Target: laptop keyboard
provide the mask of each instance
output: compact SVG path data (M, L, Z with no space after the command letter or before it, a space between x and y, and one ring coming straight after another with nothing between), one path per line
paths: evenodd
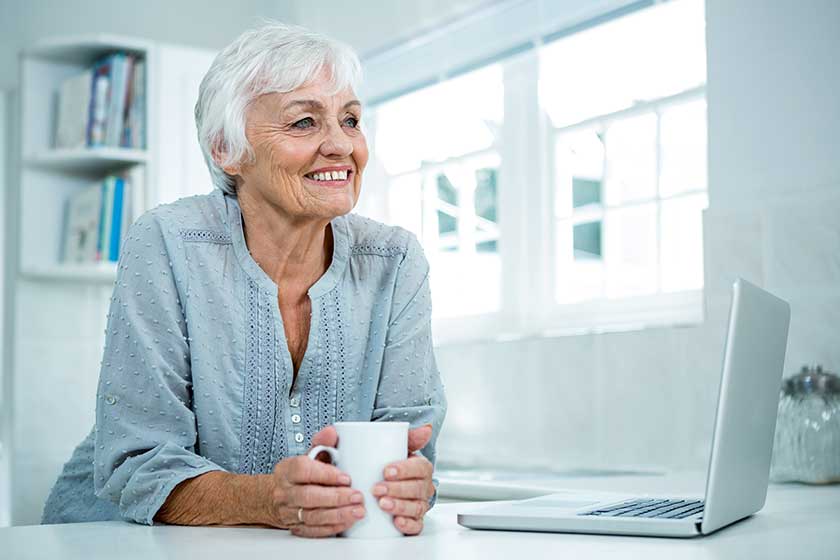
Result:
M653 499L635 499L628 501L591 511L580 513L579 515L606 517L626 517L672 519L682 519L703 513L704 504L702 500Z

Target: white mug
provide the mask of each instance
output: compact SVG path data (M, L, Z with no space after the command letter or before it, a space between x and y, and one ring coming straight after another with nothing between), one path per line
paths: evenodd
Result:
M370 493L374 485L384 480L384 470L387 465L407 458L408 422L336 422L334 426L338 434L337 448L325 446L317 446L310 451L308 455L313 460L321 451L329 454L334 465L351 477L351 487L363 494L366 513L364 518L355 522L353 526L341 535L350 538L377 538L402 536L401 532L394 526L393 517L379 507L377 498Z

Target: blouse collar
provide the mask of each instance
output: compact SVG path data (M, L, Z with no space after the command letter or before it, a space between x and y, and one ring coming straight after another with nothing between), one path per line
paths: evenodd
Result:
M245 241L241 210L236 196L222 193L225 207L224 216L225 225L229 231L232 241L235 255L245 273L263 289L275 294L277 293L277 286L271 278L263 271L252 257ZM338 283L346 268L350 250L349 234L346 217L338 216L330 221L333 238L333 253L329 267L321 277L309 288L308 293L311 299L315 299L331 291Z

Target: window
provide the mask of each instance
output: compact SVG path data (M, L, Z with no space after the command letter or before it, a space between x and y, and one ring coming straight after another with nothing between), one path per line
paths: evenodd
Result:
M478 69L374 106L372 144L380 192L386 202L381 219L410 229L420 238L431 264L435 320L439 323L463 320L459 328L447 330L468 337L470 330L486 337L491 323L496 334L519 336L536 332L594 330L698 320L702 315L703 259L702 249L702 210L707 206L704 8L701 0L671 0L561 38Z
M421 241L434 272L431 277L435 316L440 317L456 317L497 312L501 306L500 237L498 221L498 170L501 163L497 143L503 116L504 91L500 66L490 66L460 77L410 94L379 106L376 110L374 152L387 176L388 220L414 232Z
M555 301L559 304L621 299L701 289L703 284L701 211L706 205L706 119L703 86L705 79L702 3L682 0L643 11L570 36L545 47L540 54L540 100L553 126L555 219Z

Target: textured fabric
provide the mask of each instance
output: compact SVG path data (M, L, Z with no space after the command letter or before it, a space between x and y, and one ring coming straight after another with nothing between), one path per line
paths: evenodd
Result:
M245 242L237 198L218 192L189 198L148 211L130 228L122 252L109 314L96 406L96 428L68 461L45 507L43 522L77 522L119 518L149 524L174 487L184 480L215 470L249 474L269 473L278 460L307 452L315 432L337 421L408 421L413 428L431 422L435 436L422 453L434 463L436 438L445 416L446 401L432 350L428 264L416 239L407 231L350 214L331 221L334 244L333 259L327 271L309 290L312 306L309 342L296 379L278 305L278 288L249 255Z

